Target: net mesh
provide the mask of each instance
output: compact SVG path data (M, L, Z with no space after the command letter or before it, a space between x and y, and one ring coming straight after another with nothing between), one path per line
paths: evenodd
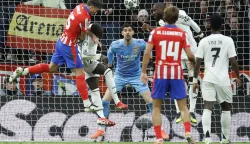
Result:
M83 111L82 101L79 97L71 71L64 66L59 69L60 73L54 74L29 75L25 77L21 77L17 82L11 85L6 80L8 75L19 66L26 67L42 62L49 63L55 46L56 40L62 32L67 18L71 10L82 1L74 0L43 0L39 2L29 2L17 0L1 0L0 5L0 86L1 96L0 107L0 141L94 141L89 138L97 129L96 120L97 116ZM156 26L152 14L151 9L154 4L158 2L162 2L175 5L182 9L199 25L206 36L210 34L210 29L209 18L212 14L217 13L223 17L224 21L222 29L222 33L233 38L236 46L241 73L243 84L243 88L237 88L234 74L230 73L233 92L234 94L233 100L231 132L230 137L232 141L250 141L250 77L249 64L250 60L249 47L249 7L248 0L206 0L202 1L196 0L140 0L139 7L132 11L125 9L123 4L123 0L105 0L102 11L96 15L92 17L92 21L100 23L103 26L105 33L101 41L104 47L99 51L105 55L111 42L122 37L120 33L123 22L130 23L135 27L135 33L134 38L138 38L147 40L149 33L142 31L141 27L143 22ZM110 107L111 111L109 118L118 124L114 127L108 128L105 135L101 140L108 141L128 141L132 142L143 141L153 141L155 138L153 128L147 125L145 137L143 137L143 132L138 125L140 118L147 118L151 121L151 117L144 101L133 88L129 86L124 87L120 95L121 100L129 106L128 110L122 112L115 110L113 102ZM164 102L162 110L163 127L170 136L170 140L174 142L179 141L184 141L183 124L176 124L176 110L173 102L168 97ZM203 137L201 117L203 106L203 101L199 92L195 112L197 120L197 124L192 127L192 132L196 140L202 141ZM215 105L212 115L212 132L211 136L214 141L219 141L221 137L220 112L221 114L219 105ZM106 86L101 76L99 84L102 95L105 93ZM148 74L152 76L153 68L151 67ZM199 42L200 38L195 40ZM151 81L149 85L151 88Z

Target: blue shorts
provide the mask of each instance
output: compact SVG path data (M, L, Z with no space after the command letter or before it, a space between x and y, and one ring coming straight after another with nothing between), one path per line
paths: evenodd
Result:
M154 79L152 90L152 98L157 99L165 99L166 97L166 93L169 92L170 94L170 98L174 100L179 100L187 97L185 82L183 79L179 80L171 79Z
M140 80L140 76L134 77L124 77L116 75L115 74L114 78L116 86L118 92L120 92L124 86L129 85L130 85L136 89L136 93L137 92L140 94L142 94L147 91L150 91L149 87L147 86L149 85L143 84Z
M56 48L51 60L51 62L52 62L60 66L65 63L66 63L68 68L83 68L84 66L81 60L79 53L78 48L74 46L70 46L66 45L61 42L60 38L59 38L56 44Z

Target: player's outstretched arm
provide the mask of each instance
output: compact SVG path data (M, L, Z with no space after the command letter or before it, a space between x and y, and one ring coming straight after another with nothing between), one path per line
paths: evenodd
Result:
M239 73L239 68L238 63L235 57L231 57L230 60L234 73L235 71L236 77L236 81L239 87L241 87L242 84Z
M195 21L187 15L183 16L184 15L180 15L179 17L182 24L192 27L192 28L197 34L198 32L198 35L194 37L203 37L204 35L201 30L201 29Z

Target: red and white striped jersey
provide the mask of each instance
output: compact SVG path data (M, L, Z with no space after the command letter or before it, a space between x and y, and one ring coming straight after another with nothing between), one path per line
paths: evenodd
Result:
M175 25L164 25L166 26L159 27L155 29L152 31L150 36L149 37L148 43L153 44L155 48L156 57L154 78L159 79L183 79L183 73L181 65L181 53L183 48L189 48L189 43L187 39L186 33Z
M89 23L90 23L90 14L89 10L85 4L81 4L77 6L76 6L71 13L68 18L66 24L64 28L64 31L61 37L60 38L63 43L69 46L73 46L76 45L77 40L79 37L82 31L85 32L87 31Z

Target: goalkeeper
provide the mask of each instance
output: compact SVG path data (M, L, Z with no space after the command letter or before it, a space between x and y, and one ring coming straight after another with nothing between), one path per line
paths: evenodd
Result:
M133 27L129 24L124 24L122 28L122 34L124 38L112 42L108 51L108 61L109 67L111 67L113 62L114 56L115 53L117 57L117 64L115 74L114 76L115 80L116 87L118 92L120 92L124 86L128 85L128 84L134 87L138 93L142 96L147 104L147 106L149 109L150 113L152 113L152 102L151 93L149 88L148 85L144 84L140 81L141 67L140 61L141 53L145 50L146 44L145 40L139 39L135 39L133 38L134 32ZM109 111L109 105L112 98L110 94L110 90L108 89L105 94L103 99L104 113L105 117L108 117ZM92 139L96 139L99 137L104 135L104 133L105 127L100 127L97 131L96 133L91 136ZM164 139L168 139L169 137L163 129L161 132Z
M179 10L179 17L176 23L176 25L184 31L186 32L190 47L191 47L191 51L196 54L197 48L197 44L195 40L191 30L190 27L196 31L199 34L195 37L203 37L204 35L201 31L200 27L187 15L185 11L181 10ZM184 70L188 70L188 80L189 90L188 95L189 93L189 99L190 107L189 109L192 123L196 124L197 122L195 115L195 107L197 99L197 94L193 92L193 74L194 72L193 67L189 62L187 56L183 50L182 53L181 57L182 61L182 69ZM153 13L153 15L160 26L164 26L165 24L162 18L165 7L165 4L159 2L154 5L152 9ZM176 120L176 124L182 121L179 108L175 99L175 104L177 112ZM143 31L152 31L153 28L149 25L145 23L144 23L142 27Z
M91 91L91 95L92 101L93 104L98 107L102 107L102 103L100 95L99 86L98 88L99 80L99 75L104 75L106 84L108 88L111 92L111 95L118 109L126 109L128 106L122 103L119 99L117 95L115 82L114 81L112 73L112 70L110 69L106 66L98 61L108 57L106 57L101 54L96 54L98 45L92 40L90 36L87 36L85 40L78 43L78 47L81 54L82 60L85 67L84 68L86 77L86 81ZM100 117L96 122L100 125L111 126L115 125L115 123L111 121L110 121L104 117L103 110L96 111L96 112L99 118ZM101 25L97 23L92 23L94 24L89 25L89 30L99 38L101 38L103 33L103 29Z

